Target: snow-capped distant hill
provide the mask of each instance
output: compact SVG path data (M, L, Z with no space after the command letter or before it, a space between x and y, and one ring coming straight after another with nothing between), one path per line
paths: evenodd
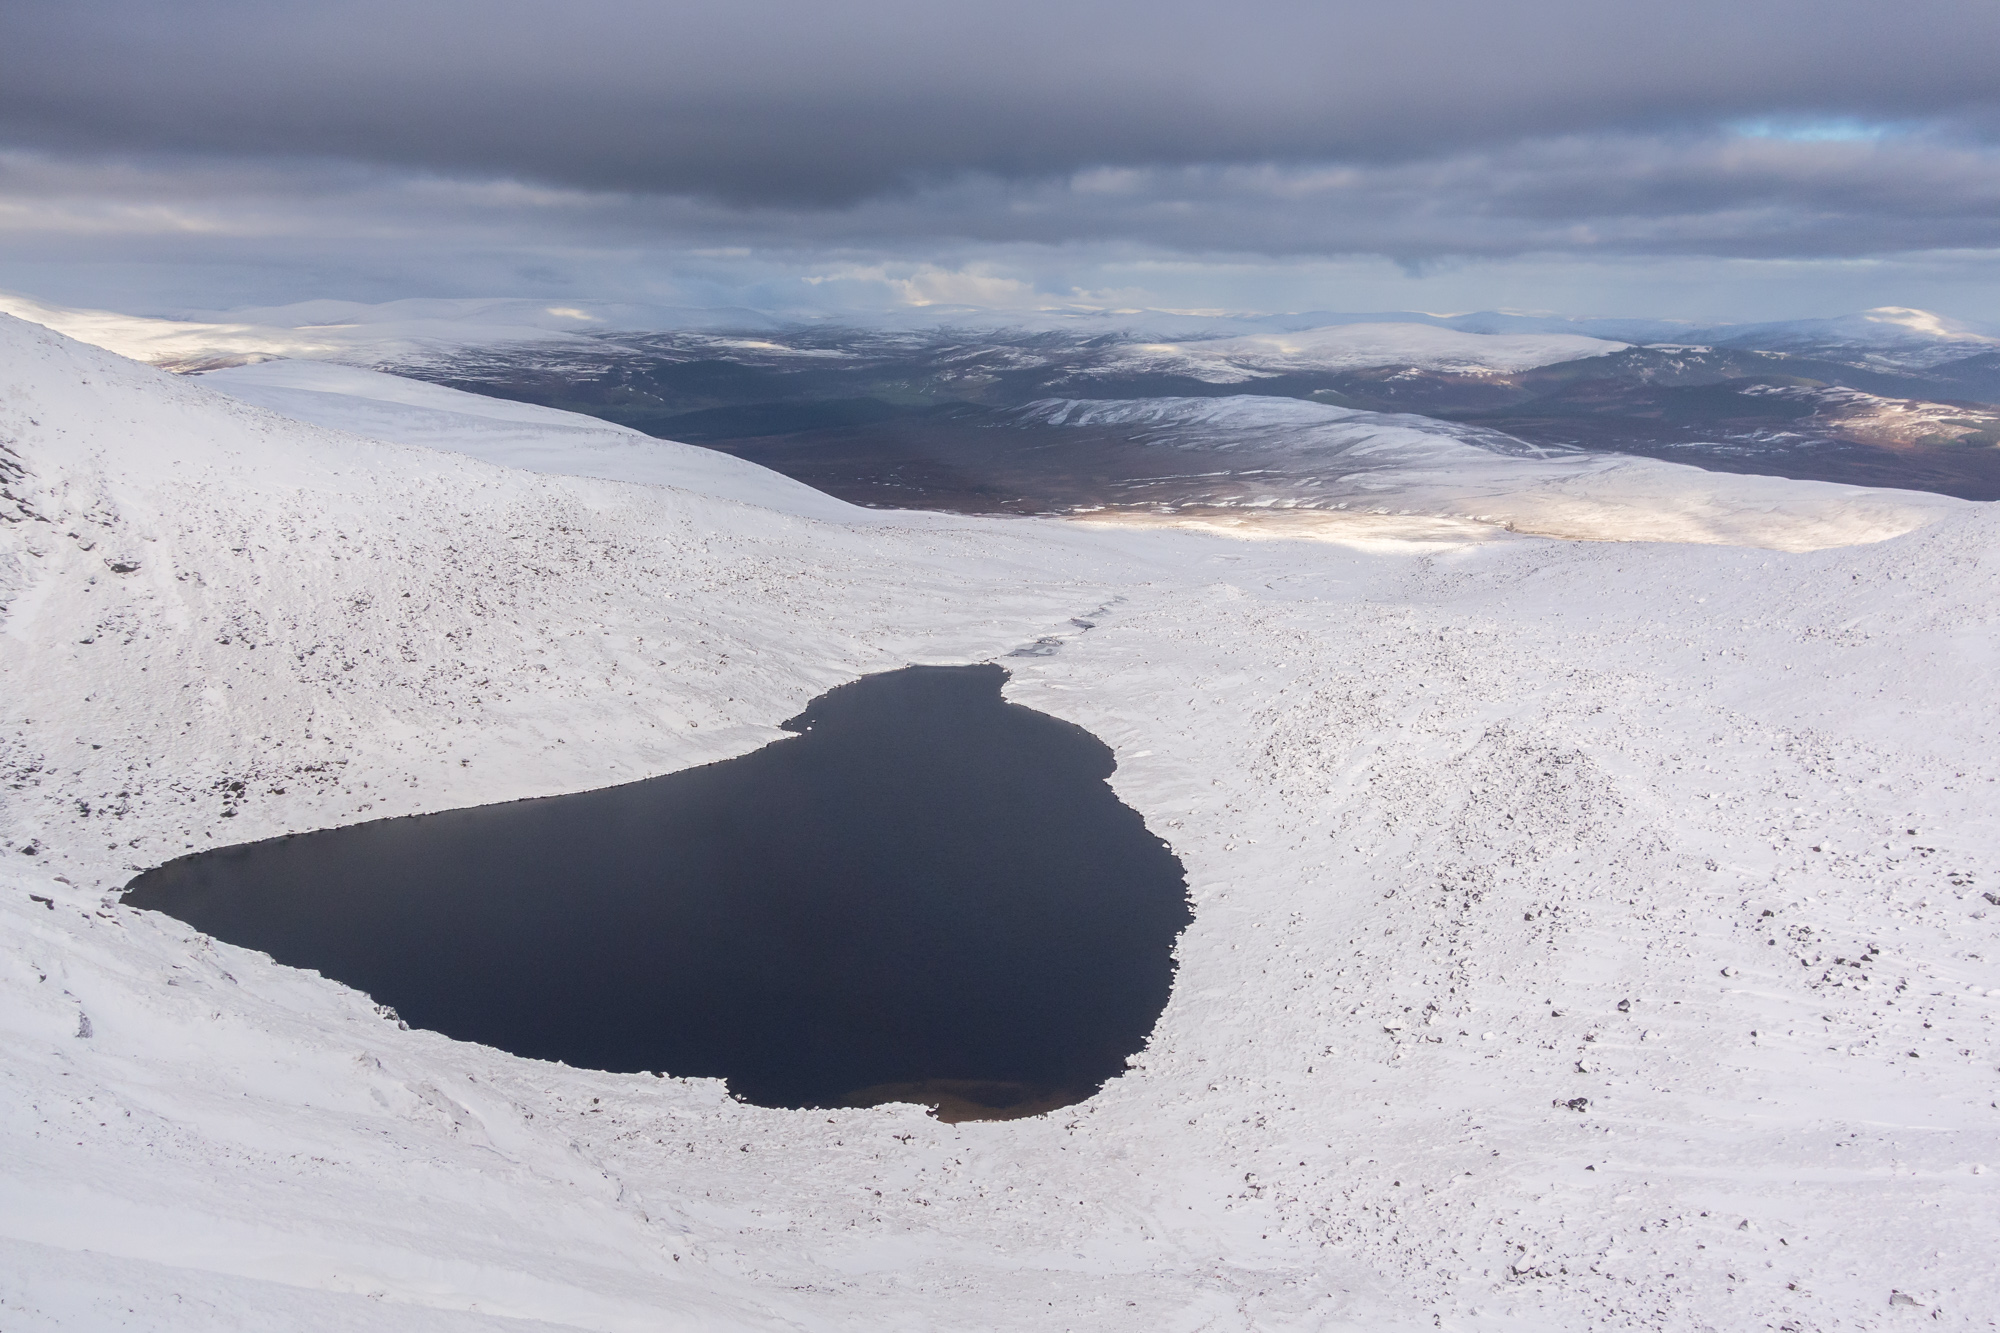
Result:
M1974 324L1906 307L1884 307L1836 318L1716 325L1671 320L1566 316L1499 311L1446 314L1412 311L1361 313L1326 311L1225 314L1098 308L999 309L932 305L883 310L781 311L585 299L549 301L520 298L414 298L372 304L328 299L224 311L187 310L170 319L66 308L0 292L0 310L155 363L193 363L269 355L390 363L399 355L517 344L578 335L847 332L1009 338L1038 334L1139 344L1200 343L1224 357L1269 358L1272 369L1391 364L1369 358L1401 339L1410 352L1408 364L1433 367L1459 360L1476 367L1517 370L1545 364L1537 338L1577 339L1575 356L1592 355L1591 344L1711 344L1808 352L1877 352L1890 364L1913 368L2000 347L2000 326ZM1509 352L1500 342L1454 342L1452 332L1480 339L1526 338Z
M1416 324L1348 324L1317 328L1289 334L1269 334L1176 343L1137 343L1122 348L1090 374L1180 374L1209 383L1234 384L1287 372L1348 370L1387 366L1404 366L1463 375L1503 374L1620 351L1626 344L1561 334L1474 334Z
M463 324L478 329L516 328L562 333L742 330L777 329L790 322L771 314L743 307L693 307L599 300L545 301L516 298L408 298L379 304L323 299L270 307L248 307L227 311L189 311L181 318L204 323L241 323L294 330L317 327L411 324Z
M1287 511L1287 535L1310 536L1309 513L1329 510L1470 520L1514 531L1595 540L1714 542L1803 550L1883 540L1963 509L1963 502L1926 494L1708 471L1647 458L1538 447L1486 428L1445 423L1418 416L1363 412L1288 399L1236 396L1129 400L1049 400L1020 409L1019 420L1081 432L1117 427L1148 449L1180 454L1175 464L1155 464L1156 478L1136 479L1126 487L1130 500L1162 511L1162 520L1188 508ZM1226 513L1228 530L1245 531L1239 513Z
M209 322L182 321L124 315L113 312L50 307L23 297L0 294L0 313L35 323L121 355L177 371L196 371L286 357L364 365L441 363L468 352L536 345L588 344L575 330L543 327L517 318L510 322L484 323L435 316L336 323L267 324L229 319Z
M19 1329L816 1330L1085 1328L1113 1333L1480 1330L1982 1327L2000 1292L1982 1237L2000 1232L1995 1116L2000 744L2000 514L1951 504L1901 539L1804 555L1716 546L1534 540L1310 543L913 514L812 518L704 493L703 473L646 486L532 472L310 425L0 317L0 1185L0 1311ZM742 1105L715 1082L579 1071L397 1027L360 994L116 901L127 876L180 852L381 816L607 785L744 752L831 684L913 660L1006 663L1009 698L1088 728L1116 751L1115 787L1186 864L1193 910L1170 1003L1146 1051L1096 1097L1053 1116L947 1126L908 1106L803 1113ZM602 456L593 429L352 379L290 389L441 441L550 426L540 458ZM1185 429L1228 404L1154 412L1144 429Z
M1926 370L1969 356L2000 350L2000 331L1911 308L1884 307L1837 318L1732 326L1706 331L1703 340L1724 344L1842 359L1856 358L1889 367Z

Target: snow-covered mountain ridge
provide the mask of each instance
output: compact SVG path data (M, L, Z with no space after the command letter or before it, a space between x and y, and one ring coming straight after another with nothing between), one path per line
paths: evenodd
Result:
M591 340L559 323L552 327L525 319L517 312L504 309L498 322L484 323L464 318L465 312L398 311L395 319L356 319L351 322L274 324L228 318L194 321L135 316L113 312L55 307L23 297L0 294L0 313L36 323L120 355L179 371L201 370L281 358L299 358L363 365L433 361L476 350L588 346Z
M1101 375L1154 373L1179 374L1210 383L1235 384L1297 370L1345 370L1400 365L1459 374L1507 373L1619 351L1627 344L1565 334L1475 334L1414 323L1341 324L1289 334L1266 334L1177 342L1131 343L1094 372Z
M1893 541L1799 555L1733 547L1507 540L1402 552L911 514L786 512L796 490L775 480L762 506L711 494L692 454L686 488L538 474L301 424L46 333L0 319L0 895L0 1306L9 1328L374 1328L1605 1329L1987 1327L2000 1295L1980 1237L2000 1229L1995 859L1997 521L1989 505L1958 505ZM588 1073L400 1030L353 992L107 901L134 864L292 829L603 784L741 752L826 685L888 665L995 658L1011 667L1009 697L1090 728L1117 751L1116 787L1187 864L1195 908L1171 1005L1136 1067L1084 1106L1034 1121L944 1126L909 1108L807 1114L741 1106L714 1084ZM556 420L540 446L516 418L491 422L508 449L601 461L613 446ZM409 405L438 443L479 428Z
M1344 538L1344 513L1429 517L1505 527L1507 531L1573 539L1738 544L1800 551L1870 542L1900 535L1963 507L1960 501L1929 494L1724 473L1646 458L1539 447L1486 428L1409 415L1365 412L1287 398L1232 397L1120 400L1046 400L1020 408L1017 418L1059 427L1125 427L1148 446L1181 454L1175 465L1207 477L1225 462L1228 474L1194 496L1207 512L1198 525L1246 536L1258 536L1256 511L1269 512L1286 536ZM1119 523L1155 521L1126 513ZM1185 526L1185 515L1163 520Z
M597 304L589 308L510 301L401 301L371 308L343 302L309 302L298 306L240 311L201 320L181 321L54 307L22 297L0 295L0 310L122 354L177 370L206 369L283 357L331 361L364 366L426 364L477 349L545 345L554 355L592 334L778 329L785 323L749 310L694 311ZM1409 363L1435 369L1505 372L1617 350L1624 344L1562 334L1475 334L1409 323L1345 323L1330 327L1173 343L1128 343L1100 371L1105 374L1165 369L1220 383L1236 383L1281 369L1366 367ZM767 343L768 350L783 353L785 346Z
M955 331L968 336L1036 333L1172 346L1200 342L1217 351L1234 342L1253 355L1295 356L1301 339L1353 355L1356 344L1419 339L1424 328L1443 338L1418 347L1420 356L1516 343L1519 350L1553 345L1562 338L1584 344L1718 344L1810 350L1857 349L1879 353L1889 362L1919 367L2000 347L2000 324L1969 322L1910 307L1882 307L1838 317L1707 325L1683 320L1590 318L1498 311L1446 314L1416 311L1207 314L1160 310L1053 309L1042 311L932 306L889 311L782 312L736 307L692 307L628 301L497 298L406 299L380 303L328 300L149 317L67 308L18 294L0 293L0 310L143 360L199 362L258 355L310 356L380 362L430 351L598 334L783 332L820 328L925 335ZM1474 353L1474 362L1500 370L1502 360ZM1515 370L1546 362L1518 359ZM1392 363L1346 360L1343 365Z
M1882 307L1837 318L1743 325L1702 332L1701 340L1822 354L1855 353L1886 365L1923 369L1965 356L2000 350L2000 327L1979 325L1908 307Z

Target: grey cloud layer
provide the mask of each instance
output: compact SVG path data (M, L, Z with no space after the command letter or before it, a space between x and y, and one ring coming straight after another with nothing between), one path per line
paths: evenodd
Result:
M226 0L12 0L0 21L0 137L22 146L126 152L162 150L323 156L457 173L502 174L593 189L707 195L740 204L836 206L972 171L1007 179L1060 177L1089 168L1332 162L1383 164L1456 154L1533 138L1708 125L1733 117L1842 115L1978 127L1994 119L2000 5L1941 0L1887 6L1878 0L1693 0L1673 5L1566 0L1507 5L1438 0L1360 6L1271 0L1247 5L1022 1L998 6L888 0L842 5L775 0L669 5L621 0L396 0L328 0L306 7Z
M1052 180L1010 181L981 173L883 194L840 209L770 205L746 210L712 198L466 180L360 166L181 158L144 167L33 154L0 154L0 231L18 248L32 230L81 252L119 235L241 244L290 238L337 246L372 237L390 245L443 235L468 244L610 248L671 244L922 255L981 246L1131 245L1172 253L1277 257L1376 254L1415 264L1447 257L1547 254L1853 257L1895 252L2000 248L2000 150L1945 143L1807 143L1599 134L1540 140L1403 163L1288 168L1268 165L1090 169Z
M299 7L233 0L0 0L0 267L39 283L36 266L122 264L220 275L255 302L324 294L624 288L649 281L729 300L834 292L829 274L868 274L843 290L888 289L929 268L945 274L928 300L982 300L981 291L1110 292L1116 300L1246 304L1296 301L1279 283L1237 296L1225 280L1123 277L1184 266L1265 271L1304 260L1434 275L1458 265L1657 265L1662 274L1742 261L1811 261L1802 290L1854 259L2000 275L2000 3L1951 0L1648 0L1158 3L732 0L729 4L615 0L327 0ZM1848 140L1741 134L1732 124L1847 130ZM1886 288L1871 303L1915 300Z

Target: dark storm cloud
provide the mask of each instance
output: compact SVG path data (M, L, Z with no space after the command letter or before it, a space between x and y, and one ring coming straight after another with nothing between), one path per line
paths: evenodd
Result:
M1137 237L1184 252L1288 256L1371 252L1408 260L1521 253L1858 256L1893 251L2000 247L2000 151L1940 143L1867 144L1600 135L1543 140L1402 163L1287 168L1275 166L1096 169L1044 184L971 179L912 195L889 195L832 216L769 208L751 216L728 213L728 231L773 239L953 236L976 242L1061 244ZM723 235L724 214L691 201L678 206L684 229L704 218Z
M981 5L884 0L844 5L777 0L672 5L621 0L327 0L303 7L233 0L12 0L0 10L0 140L58 151L169 151L318 157L644 193L707 195L740 204L834 206L975 172L1000 179L1055 178L1086 168L1349 162L1381 167L1567 136L1687 129L1758 116L1978 126L1994 123L2000 4L1951 0L1691 0L1677 4L1407 0L1395 5L1048 2Z
M141 165L0 152L0 231L18 252L31 232L72 255L145 233L173 245L252 245L294 236L339 249L372 238L399 246L436 238L502 248L543 245L634 250L661 245L920 257L998 246L1134 246L1179 254L1295 257L1374 253L1417 265L1442 258L1538 254L1853 258L1891 252L2000 249L2000 150L1944 141L1803 142L1725 137L1598 134L1536 140L1397 163L1096 168L1022 182L974 172L831 209L784 203L745 209L709 196L549 187L320 162L170 158Z

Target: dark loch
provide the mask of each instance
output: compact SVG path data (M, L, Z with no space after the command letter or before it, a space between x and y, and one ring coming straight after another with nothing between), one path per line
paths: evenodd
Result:
M784 727L801 734L732 760L610 789L338 828L188 856L137 877L125 899L291 965L317 969L395 1008L408 1023L527 1056L609 1071L726 1078L736 1096L770 1107L824 1107L901 1100L929 1102L950 1120L1030 1114L1086 1098L1142 1047L1169 998L1174 940L1190 921L1182 866L1105 783L1115 766L1109 749L1083 729L1003 700L1001 667L915 667L863 679L825 694Z

